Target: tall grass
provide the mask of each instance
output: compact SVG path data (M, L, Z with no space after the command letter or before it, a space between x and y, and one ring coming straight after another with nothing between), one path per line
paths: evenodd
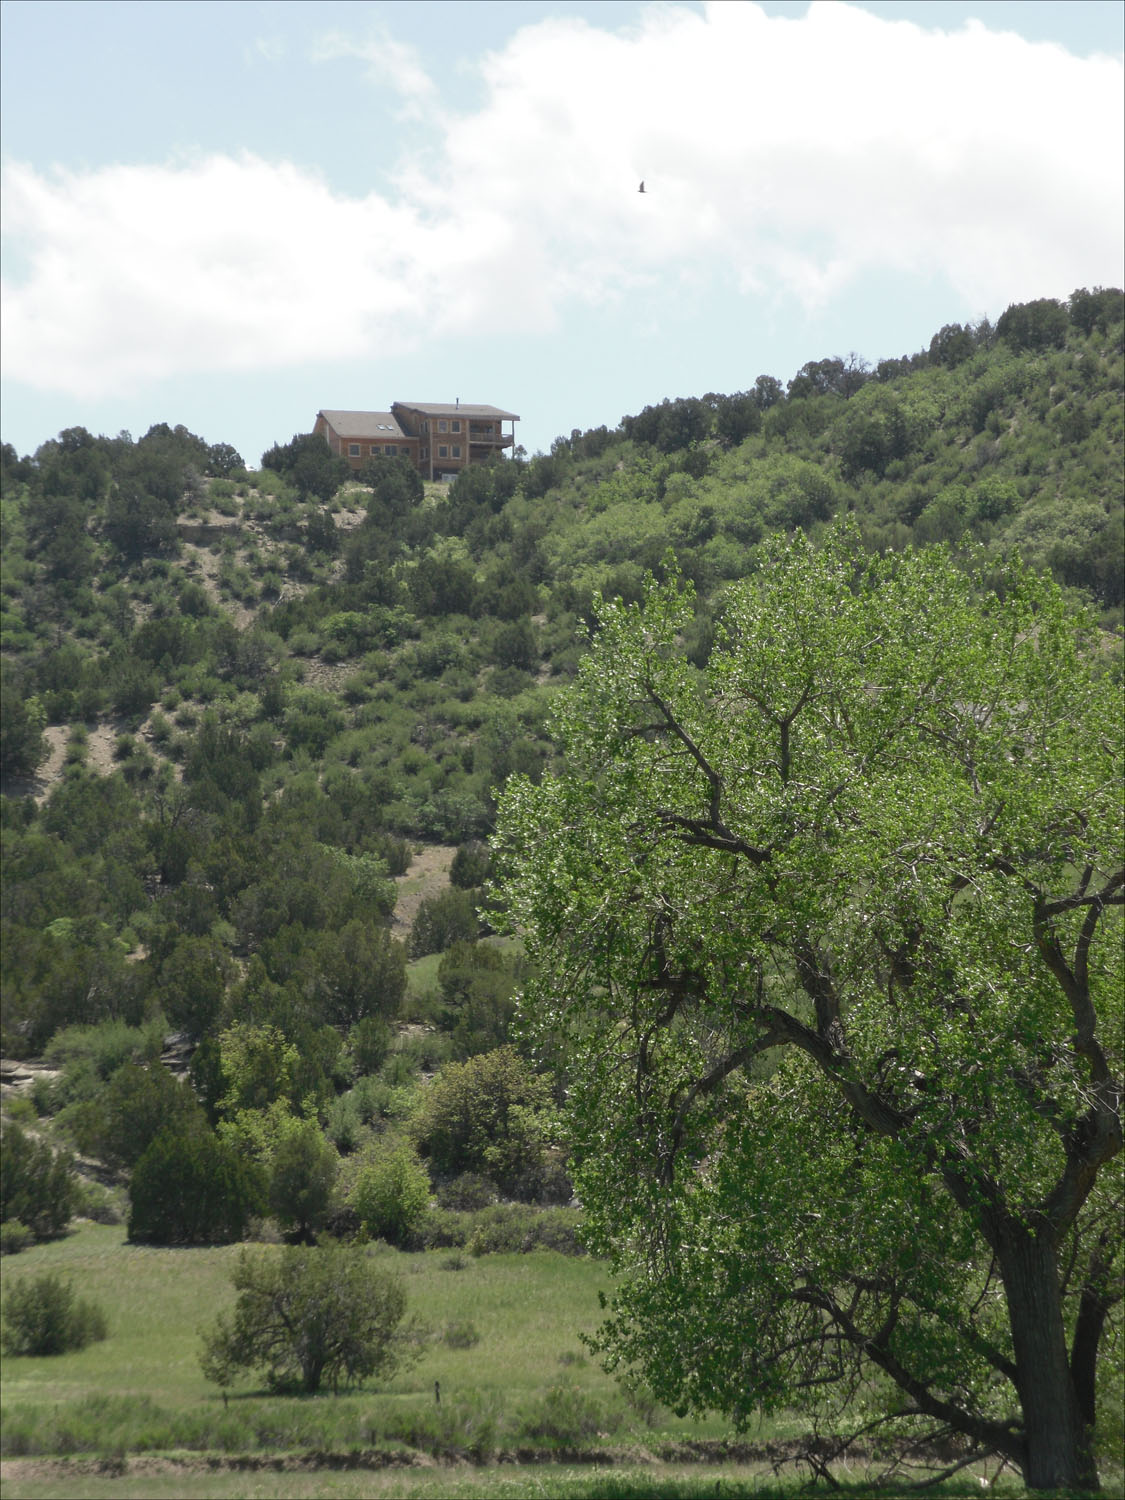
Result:
M30 1249L6 1262L4 1290L45 1269L61 1271L106 1311L111 1336L103 1343L62 1356L5 1360L2 1451L7 1455L206 1450L224 1453L346 1448L392 1440L430 1451L475 1456L509 1444L583 1442L588 1431L646 1434L645 1418L613 1379L581 1354L580 1335L599 1321L598 1291L609 1284L605 1268L595 1261L548 1252L460 1258L454 1274L448 1249L409 1254L378 1248L406 1278L409 1310L420 1323L418 1361L384 1386L336 1397L273 1397L259 1390L252 1375L224 1402L199 1369L200 1332L235 1300L229 1276L239 1249L233 1246L168 1249L128 1245L119 1226L85 1224L66 1239ZM656 1428L673 1436L720 1436L723 1424L684 1422L658 1410ZM572 1400L575 1425L568 1439L560 1401ZM574 1394L550 1397L557 1388Z

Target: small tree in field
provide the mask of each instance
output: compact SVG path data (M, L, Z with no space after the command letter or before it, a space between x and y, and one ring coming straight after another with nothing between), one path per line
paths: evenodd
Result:
M622 1281L598 1344L611 1363L634 1363L668 1405L723 1411L744 1426L757 1411L802 1403L833 1418L862 1391L887 1433L957 1439L963 1453L1002 1454L1035 1489L1095 1487L1097 1399L1111 1400L1122 1237L1122 747L1120 695L1091 622L1073 616L1054 586L1013 565L994 578L971 577L942 549L872 558L840 527L816 550L801 536L763 546L758 572L727 591L720 642L702 667L684 654L694 606L690 590L650 583L643 606L604 606L596 643L555 716L567 763L561 776L508 782L495 846L513 926L527 937L526 1017L535 1036L566 1053L579 1188L595 1247L614 1257Z
M53 1238L63 1233L77 1205L78 1188L72 1165L66 1156L54 1152L49 1145L24 1132L18 1124L12 1122L5 1125L0 1146L0 1220L19 1220L39 1240Z
M12 1355L47 1356L80 1349L107 1336L106 1316L98 1305L76 1295L73 1286L57 1273L46 1272L38 1276L21 1279L11 1287L4 1304L2 1345L5 1352Z
M240 1369L262 1370L270 1389L316 1393L325 1382L335 1391L375 1375L388 1375L401 1364L408 1346L399 1331L405 1309L405 1294L400 1282L377 1268L362 1248L289 1247L279 1251L242 1252L231 1277L239 1295L232 1316L221 1315L211 1331L205 1335L201 1365L206 1378L226 1388Z

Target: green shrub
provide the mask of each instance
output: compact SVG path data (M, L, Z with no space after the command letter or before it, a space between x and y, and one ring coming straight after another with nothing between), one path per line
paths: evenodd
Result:
M349 1155L356 1150L360 1140L363 1123L353 1093L335 1098L328 1107L324 1129L326 1135L341 1156Z
M5 1126L0 1144L0 1221L19 1220L39 1240L55 1237L62 1233L74 1212L77 1200L77 1181L68 1157L54 1152L46 1142L37 1140L14 1122Z
M459 846L453 860L450 870L450 881L454 887L471 890L482 886L488 877L490 862L490 852L487 844L479 840L472 840Z
M348 1200L358 1214L363 1227L372 1237L384 1239L393 1244L403 1245L425 1215L429 1201L430 1184L426 1171L408 1143L400 1142L393 1146L380 1148L370 1163L361 1170Z
M379 1435L427 1452L436 1457L444 1455L469 1458L478 1463L487 1462L495 1452L502 1411L495 1396L491 1394L422 1408L388 1411Z
M619 1415L607 1413L595 1397L567 1382L550 1388L520 1424L520 1434L526 1437L561 1444L568 1444L588 1440L619 1425Z
M47 1356L75 1350L106 1337L107 1327L104 1313L96 1304L77 1297L72 1286L57 1273L46 1272L36 1277L22 1280L11 1287L4 1304L3 1325L3 1346L6 1353L16 1355Z
M436 895L424 899L421 903L412 925L409 946L410 957L415 959L431 953L442 952L456 942L474 941L481 931L473 896L467 890L451 887Z
M9 1219L0 1223L0 1255L18 1254L35 1240L30 1228L17 1219Z
M130 1061L149 1062L159 1059L163 1044L164 1026L160 1018L143 1026L132 1026L121 1020L112 1020L93 1025L72 1025L56 1033L45 1050L45 1059L50 1065L68 1070L86 1061L90 1061L100 1080L106 1080L123 1064Z
M447 1322L442 1333L442 1342L451 1348L466 1349L474 1347L480 1342L481 1334L470 1319L455 1319Z
M291 1230L308 1239L326 1220L339 1166L337 1155L321 1133L316 1120L291 1118L286 1124L273 1155L269 1191L269 1208L283 1229Z
M494 1204L497 1198L497 1186L489 1178L470 1172L466 1172L439 1186L436 1199L441 1208L454 1211L469 1212L484 1209Z
M382 1016L362 1016L347 1034L358 1079L372 1073L378 1073L390 1047L390 1026Z
M414 1130L421 1149L430 1159L436 1173L445 1178L468 1172L489 1176L506 1193L543 1168L546 1158L546 1142L554 1114L548 1086L513 1049L506 1047L445 1066L426 1090Z
M160 1133L167 1130L182 1134L204 1123L203 1111L192 1089L178 1082L159 1062L145 1067L128 1061L115 1071L107 1084L78 1110L71 1124L79 1148L117 1167L132 1168Z
M581 1238L581 1218L577 1211L558 1207L538 1209L522 1204L499 1204L473 1215L473 1229L466 1246L473 1256L495 1253L528 1253L537 1249L551 1250L564 1255L581 1255L586 1253Z

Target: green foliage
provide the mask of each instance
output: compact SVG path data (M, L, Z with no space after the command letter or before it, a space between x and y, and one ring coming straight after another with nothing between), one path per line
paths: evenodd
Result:
M764 546L755 575L727 591L721 637L702 670L684 660L681 639L694 607L690 590L651 582L644 607L603 607L595 647L556 715L567 768L538 787L516 777L503 796L497 845L513 927L525 936L531 967L525 1015L534 1041L566 1055L582 1197L597 1247L613 1255L624 1279L597 1344L613 1363L636 1363L662 1401L749 1421L755 1410L798 1401L819 1410L828 1387L868 1381L888 1421L908 1398L955 1430L1019 1464L1030 1484L1087 1483L1107 1274L1121 1237L1103 1229L1121 1209L1120 1044L1122 844L1120 707L1088 620L1070 614L1057 591L1019 567L974 580L940 550L872 559L840 528L817 550L801 537Z
M326 1382L335 1392L376 1375L387 1376L401 1363L406 1349L398 1330L406 1308L403 1286L372 1263L363 1249L290 1247L282 1251L242 1252L231 1277L239 1298L231 1318L221 1317L205 1338L201 1363L206 1378L226 1387L240 1370L261 1370L271 1390L297 1390L313 1395Z
M38 1140L15 1122L6 1122L0 1140L0 1221L18 1220L38 1240L51 1239L63 1233L77 1205L77 1183L70 1160L61 1153L56 1153L46 1141Z
M0 688L0 773L7 775L32 775L47 751L43 733L48 718L42 704L35 695L25 696L19 676L8 661L3 661Z
M129 1185L130 1209L127 1230L131 1242L163 1245L236 1241L244 1237L250 1218L264 1211L266 1199L265 1174L257 1164L244 1159L235 1150L207 1131L195 1130L188 1134L165 1133L158 1136L138 1160Z
M471 893L456 887L451 887L421 901L411 929L409 949L411 958L418 958L430 953L442 952L455 943L471 942L478 936L480 925L476 913L476 903Z
M221 1113L230 1117L243 1110L260 1110L278 1101L294 1104L299 1103L297 1077L300 1058L297 1047L275 1026L240 1023L223 1031L218 1037L225 1090L217 1105Z
M443 953L438 971L438 982L442 1000L441 1024L451 1032L454 1054L459 1060L505 1045L509 1040L509 1030L515 1009L515 993L520 963L511 960L498 948L487 943L456 942Z
M357 1076L361 1077L377 1072L388 1052L391 1040L390 1026L381 1016L369 1015L362 1018L352 1027L349 1037L352 1058Z
M619 1414L607 1412L595 1398L571 1384L561 1383L548 1388L534 1409L524 1419L521 1430L525 1437L564 1445L584 1442L618 1426Z
M117 1068L103 1089L97 1091L70 1123L82 1151L98 1156L111 1165L131 1169L161 1132L192 1133L206 1126L202 1108L190 1087L177 1081L160 1064L140 1065L127 1061Z
M487 844L478 840L472 840L458 847L450 869L450 880L452 885L461 889L475 889L483 886L489 874L490 857Z
M324 947L320 961L320 972L324 993L323 1014L330 1023L352 1029L367 1019L386 1021L397 1014L406 988L406 955L402 944L392 938L386 928L353 918L338 930Z
M512 1048L506 1047L445 1066L426 1090L414 1128L421 1149L428 1158L436 1175L453 1177L468 1171L492 1178L504 1192L527 1191L542 1172L553 1121L549 1087Z
M220 1015L227 985L233 973L229 955L223 946L212 938L183 935L178 937L167 956L160 961L158 982L162 1010L172 1026L194 1039L201 1038L213 1028Z
M35 1238L31 1230L18 1219L12 1218L0 1221L0 1255L18 1254L34 1242Z
M77 1296L72 1285L57 1273L48 1271L37 1276L22 1278L10 1287L4 1300L3 1315L3 1348L7 1355L50 1356L84 1348L90 1343L105 1339L108 1331L106 1317L100 1307L91 1301Z
M428 1175L409 1143L398 1141L377 1146L357 1176L349 1201L367 1234L396 1245L404 1244L421 1221L429 1204L430 1185Z
M310 434L296 434L286 445L276 444L262 456L262 466L275 472L296 488L302 499L315 498L326 503L332 499L340 486L350 478L351 470L347 462L333 453L323 438Z
M292 1119L283 1128L270 1162L269 1209L282 1227L308 1240L327 1220L339 1165L336 1153L325 1139L314 1119Z
M528 1253L539 1248L566 1255L580 1255L586 1253L582 1237L582 1218L575 1210L560 1206L532 1208L524 1204L495 1204L473 1214L472 1230L466 1242L469 1252L475 1256L499 1253Z
M996 326L997 336L1016 350L1042 350L1064 344L1069 320L1066 307L1055 299L1045 298L1022 304L1012 304L1000 317Z

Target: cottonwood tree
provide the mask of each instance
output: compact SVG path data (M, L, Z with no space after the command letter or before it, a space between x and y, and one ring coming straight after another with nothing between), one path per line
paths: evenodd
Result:
M718 1408L743 1425L756 1410L801 1403L821 1412L883 1396L860 1420L918 1439L939 1434L969 1455L1002 1454L1034 1488L1096 1483L1093 1439L1100 1356L1117 1296L1121 1146L1121 731L1117 688L1103 669L1097 634L1069 616L1054 586L1012 567L993 593L939 550L871 558L838 529L819 552L800 536L763 547L757 574L729 589L720 643L700 670L685 661L681 641L693 613L690 588L650 585L644 606L602 606L598 639L555 718L567 769L537 786L515 777L504 794L494 848L512 928L525 935L531 974L523 1006L531 1032L569 1058L579 1190L599 1249L611 1256L621 1280L596 1344L610 1362L638 1365L660 1399L682 1408Z

